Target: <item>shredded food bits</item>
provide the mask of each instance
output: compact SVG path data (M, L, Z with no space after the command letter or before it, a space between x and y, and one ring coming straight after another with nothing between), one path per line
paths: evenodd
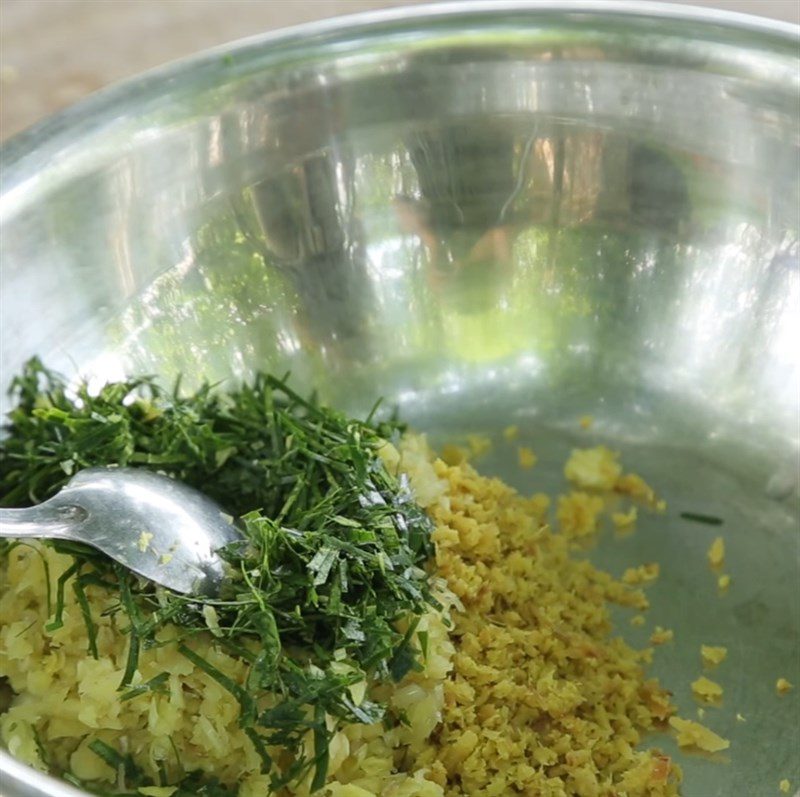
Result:
M723 689L720 685L704 676L701 676L691 684L692 691L695 697L706 702L716 702L720 700L723 694Z
M701 657L705 665L710 667L718 665L727 657L727 648L723 646L717 646L701 645Z
M140 652L126 692L119 692L131 639L112 618L115 597L95 583L64 595L62 625L48 628L50 596L72 559L41 545L15 547L4 560L0 589L0 671L23 697L0 720L0 734L13 754L41 769L50 768L92 784L118 784L129 762L149 780L135 786L144 797L171 797L177 786L153 786L188 770L195 781L180 780L181 793L206 793L210 781L237 789L237 797L304 797L315 791L323 797L453 797L460 795L624 795L628 797L676 797L681 769L661 751L640 747L644 734L671 724L680 744L714 752L727 748L728 742L700 724L676 717L669 693L645 673L654 650L636 650L612 633L610 610L614 604L642 612L649 604L639 586L658 577L657 563L630 569L631 577L619 580L572 553L576 537L591 537L606 502L592 491L617 491L658 509L662 503L639 475L623 475L618 454L603 447L574 451L564 471L578 489L558 500L555 529L548 524L548 496L523 497L501 481L481 476L467 461L487 449L486 437L468 436L466 446L452 446L435 459L423 437L408 435L381 446L378 453L387 470L408 475L415 500L433 520L435 600L418 617L399 619L396 630L419 655L393 680L368 685L366 675L333 650L330 672L345 683L356 721L337 725L323 712L299 744L310 761L325 755L325 779L319 791L311 773L272 793L264 757L286 758L286 748L260 749L242 722L239 694L252 677L259 646L227 647L223 644L225 606L207 604L197 613L203 623L179 651L174 646L175 627L166 623ZM87 656L86 600L94 617L96 656ZM375 700L404 722L383 722L367 710ZM280 695L267 692L252 709L272 712ZM655 645L671 640L673 631L657 627L651 639ZM318 743L327 726L330 732L322 754ZM525 451L532 467L536 455L520 446L520 465Z
M617 529L629 529L636 523L638 516L638 511L635 506L631 506L627 512L616 512L612 513L612 521Z
M656 627L650 636L650 642L654 645L663 645L674 640L674 633L672 629L666 629L660 626L656 626Z
M782 677L777 679L776 684L776 690L780 695L784 695L793 689L793 685L785 678Z
M673 716L669 720L670 726L675 730L678 745L683 748L695 748L707 752L718 752L729 748L730 742L712 731L703 725L694 721Z
M724 562L725 556L725 548L724 539L721 537L716 537L709 548L707 554L708 562L712 568L716 568L721 567Z
M639 500L648 505L655 507L659 502L654 491L640 475L633 473L621 475L612 487L617 492L629 496L634 499Z
M675 712L669 695L644 669L653 651L636 651L611 633L610 605L644 610L648 603L642 591L571 555L573 527L556 532L547 525L548 496L525 498L498 480L480 476L465 460L453 465L433 458L423 438L406 436L399 450L388 444L379 451L386 466L408 473L415 496L434 520L435 554L443 611L424 614L412 638L426 653L422 666L380 697L407 717L409 724L387 729L380 722L346 726L331 738L325 797L453 797L464 794L599 794L610 792L643 797L677 796L681 769L659 751L639 748L644 734L665 724ZM88 587L98 618L98 660L86 658L86 632L75 596L68 596L63 627L55 634L61 648L51 650L41 627L46 618L46 576L41 557L29 548L18 547L8 559L10 589L1 598L3 665L31 695L3 724L3 734L17 756L44 769L34 728L38 716L50 714L42 738L62 767L91 782L113 782L118 774L85 743L98 734L112 741L125 733L137 764L156 775L159 761L173 762L172 742L181 750L184 764L239 786L239 797L260 797L268 792L269 777L260 774L262 761L238 723L239 706L231 693L168 645L143 651L134 683L135 698L122 701L118 690L127 640L102 613L107 596ZM202 614L209 632L196 636L191 648L235 683L245 682L247 664L217 647L219 617L211 607ZM602 500L579 493L575 505L592 507L583 517L592 529ZM69 565L69 557L46 551L52 580ZM363 681L350 687L355 706L365 699ZM171 787L145 786L148 797L165 797ZM307 795L310 784L305 780L284 794ZM41 670L29 671L32 656L44 662Z
M564 468L564 475L572 484L585 489L607 491L613 489L622 471L619 461L619 453L610 450L604 446L598 446L593 448L573 450Z
M653 562L626 569L622 577L623 582L633 585L640 585L652 583L657 579L660 573L660 566L657 562Z
M580 491L573 491L568 495L558 497L557 518L559 527L565 536L572 538L588 537L594 534L598 528L598 520L604 508L603 498Z
M466 794L599 794L612 791L634 795L675 795L681 770L658 751L636 749L644 733L663 724L675 712L667 692L643 672L647 654L633 650L622 639L611 636L610 604L639 608L647 604L643 594L584 561L572 558L570 535L549 529L541 501L524 498L499 480L482 477L468 463L453 467L437 459L431 477L442 484L442 494L426 507L435 521L436 567L463 608L454 609L452 638L457 640L452 673L445 682L441 726L415 759L415 767L425 767L449 797ZM412 468L412 484L419 478Z

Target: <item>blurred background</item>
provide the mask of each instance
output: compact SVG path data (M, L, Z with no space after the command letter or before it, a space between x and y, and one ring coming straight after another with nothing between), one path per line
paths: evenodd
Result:
M52 113L109 84L158 65L225 42L272 29L333 16L388 7L421 5L422 0L0 0L0 139L8 138ZM760 15L800 24L800 0L707 0L693 5L698 5Z

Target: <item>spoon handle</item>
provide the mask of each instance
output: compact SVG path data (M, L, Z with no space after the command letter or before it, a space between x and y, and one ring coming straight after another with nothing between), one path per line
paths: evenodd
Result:
M0 508L0 538L6 538L75 539L75 528L85 514L78 506L51 506L45 502L33 507L17 509Z

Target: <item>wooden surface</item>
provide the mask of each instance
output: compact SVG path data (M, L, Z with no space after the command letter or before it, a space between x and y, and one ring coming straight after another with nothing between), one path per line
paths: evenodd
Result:
M391 6L419 4L423 0L0 0L0 139L8 137L99 88L152 67L208 47L268 30L320 18ZM710 0L700 4L770 16L796 23L800 22L800 0Z

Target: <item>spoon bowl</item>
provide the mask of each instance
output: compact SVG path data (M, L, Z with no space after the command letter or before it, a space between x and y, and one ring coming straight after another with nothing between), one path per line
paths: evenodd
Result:
M230 517L213 501L193 488L166 476L139 469L125 468L91 468L78 472L60 492L45 502L30 508L0 510L0 537L73 540L92 546L134 572L160 585L184 594L217 595L224 576L224 564L217 551L241 537Z

